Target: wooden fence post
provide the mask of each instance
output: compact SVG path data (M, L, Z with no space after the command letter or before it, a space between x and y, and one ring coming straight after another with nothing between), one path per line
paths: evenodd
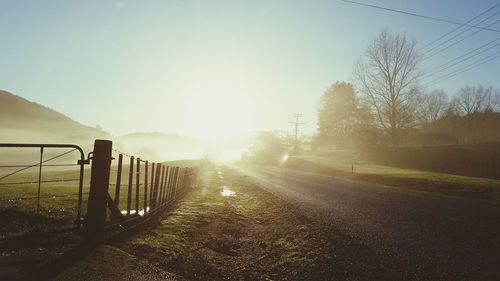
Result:
M174 181L173 185L174 191L173 198L174 202L176 200L177 188L179 172L179 167L175 167L174 174Z
M115 195L114 202L117 208L119 208L120 194L121 182L122 164L123 158L123 154L120 153L118 156L117 176L116 181L115 191Z
M137 161L136 168L136 183L135 202L135 207L136 211L135 214L138 215L139 215L140 197L140 162L141 162L140 158L137 158L136 163Z
M170 179L172 176L172 167L168 167L168 179L165 184L165 193L163 195L163 202L164 200L167 205L168 203L168 193L170 189Z
M165 178L163 184L163 191L161 197L162 202L162 206L164 207L166 203L165 202L164 194L165 194L167 187L168 176L168 172L169 166L165 166Z
M171 186L172 176L173 168L171 167L169 167L169 177L167 183L167 188L166 197L165 197L167 202L171 201L170 200Z
M144 215L148 214L147 213L148 201L148 170L149 162L147 161L145 162L144 183L144 195L143 193L144 199Z
M90 187L87 213L84 225L84 232L86 237L93 242L100 242L104 237L104 233L106 221L108 192L111 161L112 141L106 140L95 140L92 161Z
M154 210L153 209L153 194L155 178L155 164L153 161L151 168L151 181L149 201L150 211Z
M129 174L128 183L127 205L127 216L130 215L131 211L132 190L133 180L134 162L134 156L130 156Z
M166 202L165 201L165 194L167 190L168 174L169 170L169 166L165 166L165 177L163 183L163 188L162 192L161 197L162 206L165 206Z
M161 209L163 203L162 201L162 197L164 185L165 175L165 170L166 170L164 165L162 165L161 178L159 186L158 199L158 205Z
M158 188L156 196L157 206L157 208L160 208L161 206L161 197L162 189L164 178L164 173L165 169L164 165L161 165L159 180Z
M160 181L161 165L162 164L158 163L157 162L156 167L155 175L153 193L151 199L152 197L151 209L154 211L156 211L157 207L157 202L159 183Z

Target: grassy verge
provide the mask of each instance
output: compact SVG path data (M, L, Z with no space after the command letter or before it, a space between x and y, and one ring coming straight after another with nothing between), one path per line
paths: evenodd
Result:
M356 161L346 161L333 157L309 156L291 157L284 167L294 169L344 177L375 183L432 192L447 195L470 198L485 200L495 204L500 204L500 180L464 176L391 167Z
M73 227L77 214L79 169L52 169L42 171L42 182L40 189L40 207L37 215L36 211L38 191L38 172L33 171L16 174L0 184L0 209L3 221L8 221L12 223L0 225L0 238L15 237L42 231L50 232ZM122 165L121 184L119 208L126 211L129 185L129 165ZM86 168L84 175L83 198L81 211L83 216L85 215L90 181L90 168ZM144 196L145 170L143 165L140 176L139 193L139 209L144 209ZM115 199L117 173L117 166L111 166L109 194ZM191 167L199 164L199 160L181 160L166 162L167 165L183 167ZM134 172L131 184L131 209L135 211L136 199L136 175ZM151 184L151 168L148 174L148 192L150 192ZM44 183L43 181L57 181ZM21 184L8 184L10 183L23 183ZM61 180L73 180L71 181L59 181Z
M193 280L355 280L373 280L374 276L384 271L368 249L339 234L330 227L322 224L300 210L250 183L227 168L206 174L198 188L191 192L159 226L138 235L126 242L120 242L115 245L132 254L151 261L159 267ZM221 196L226 187L226 193L236 192L233 196Z
M81 241L80 236L75 224L78 196L78 181L41 183L40 192L40 206L38 214L36 210L38 189L38 172L27 171L10 177L4 181L0 187L0 222L0 249L0 279L10 280L9 279L61 255L73 248ZM78 170L72 169L57 170L48 168L42 172L42 181L78 179L79 175ZM83 195L88 194L88 184ZM24 184L11 184L16 182L21 182ZM84 182L89 182L87 177Z

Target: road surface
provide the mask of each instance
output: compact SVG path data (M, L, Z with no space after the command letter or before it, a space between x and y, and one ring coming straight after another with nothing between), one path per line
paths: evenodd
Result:
M471 200L441 196L431 193L405 190L401 188L391 187L353 181L336 177L289 170L272 167L232 167L237 171L246 175L247 179L274 194L290 202L312 210L335 229L372 249L381 260L387 261L386 266L401 275L395 279L408 280L500 280L500 207Z

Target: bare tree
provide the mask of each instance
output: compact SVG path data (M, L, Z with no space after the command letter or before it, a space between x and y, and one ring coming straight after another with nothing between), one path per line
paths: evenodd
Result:
M494 92L492 87L486 87L480 86L476 87L467 85L461 89L455 97L453 101L454 105L456 109L460 115L467 115L479 112L493 111L497 110L500 105L500 99L498 91Z
M424 124L429 124L439 119L444 116L447 112L449 108L449 103L447 94L442 90L434 90L429 93L422 96L421 109L421 114Z
M496 89L494 95L494 105L495 103L494 111L499 112L500 112L500 89Z
M500 109L500 92L497 88L497 90L493 90L493 89L490 85L484 92L483 90L482 101L482 111L499 111Z
M397 146L403 130L416 126L418 117L417 110L419 93L417 85L417 81L419 76L418 65L422 58L418 54L415 41L407 39L405 35L391 33L387 31L382 31L367 48L365 56L356 63L354 70L354 75L357 86L365 98L366 103L374 113L379 124L391 137L393 146Z

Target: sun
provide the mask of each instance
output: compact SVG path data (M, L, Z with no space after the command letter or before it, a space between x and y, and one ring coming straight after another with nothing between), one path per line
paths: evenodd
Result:
M191 72L190 78L184 88L185 98L186 116L184 116L184 126L190 135L200 136L206 139L215 140L222 140L242 136L247 136L253 133L256 129L259 118L258 113L258 104L256 104L253 91L254 87L255 79L252 74L241 64L232 62L226 59L218 59L215 56L213 59L204 61L203 66Z
M253 133L256 129L258 117L258 108L250 94L242 91L245 87L244 83L229 82L226 80L213 80L208 83L200 83L200 86L193 90L185 100L186 114L184 117L185 126L191 134L211 140L222 140L242 136L247 136Z

